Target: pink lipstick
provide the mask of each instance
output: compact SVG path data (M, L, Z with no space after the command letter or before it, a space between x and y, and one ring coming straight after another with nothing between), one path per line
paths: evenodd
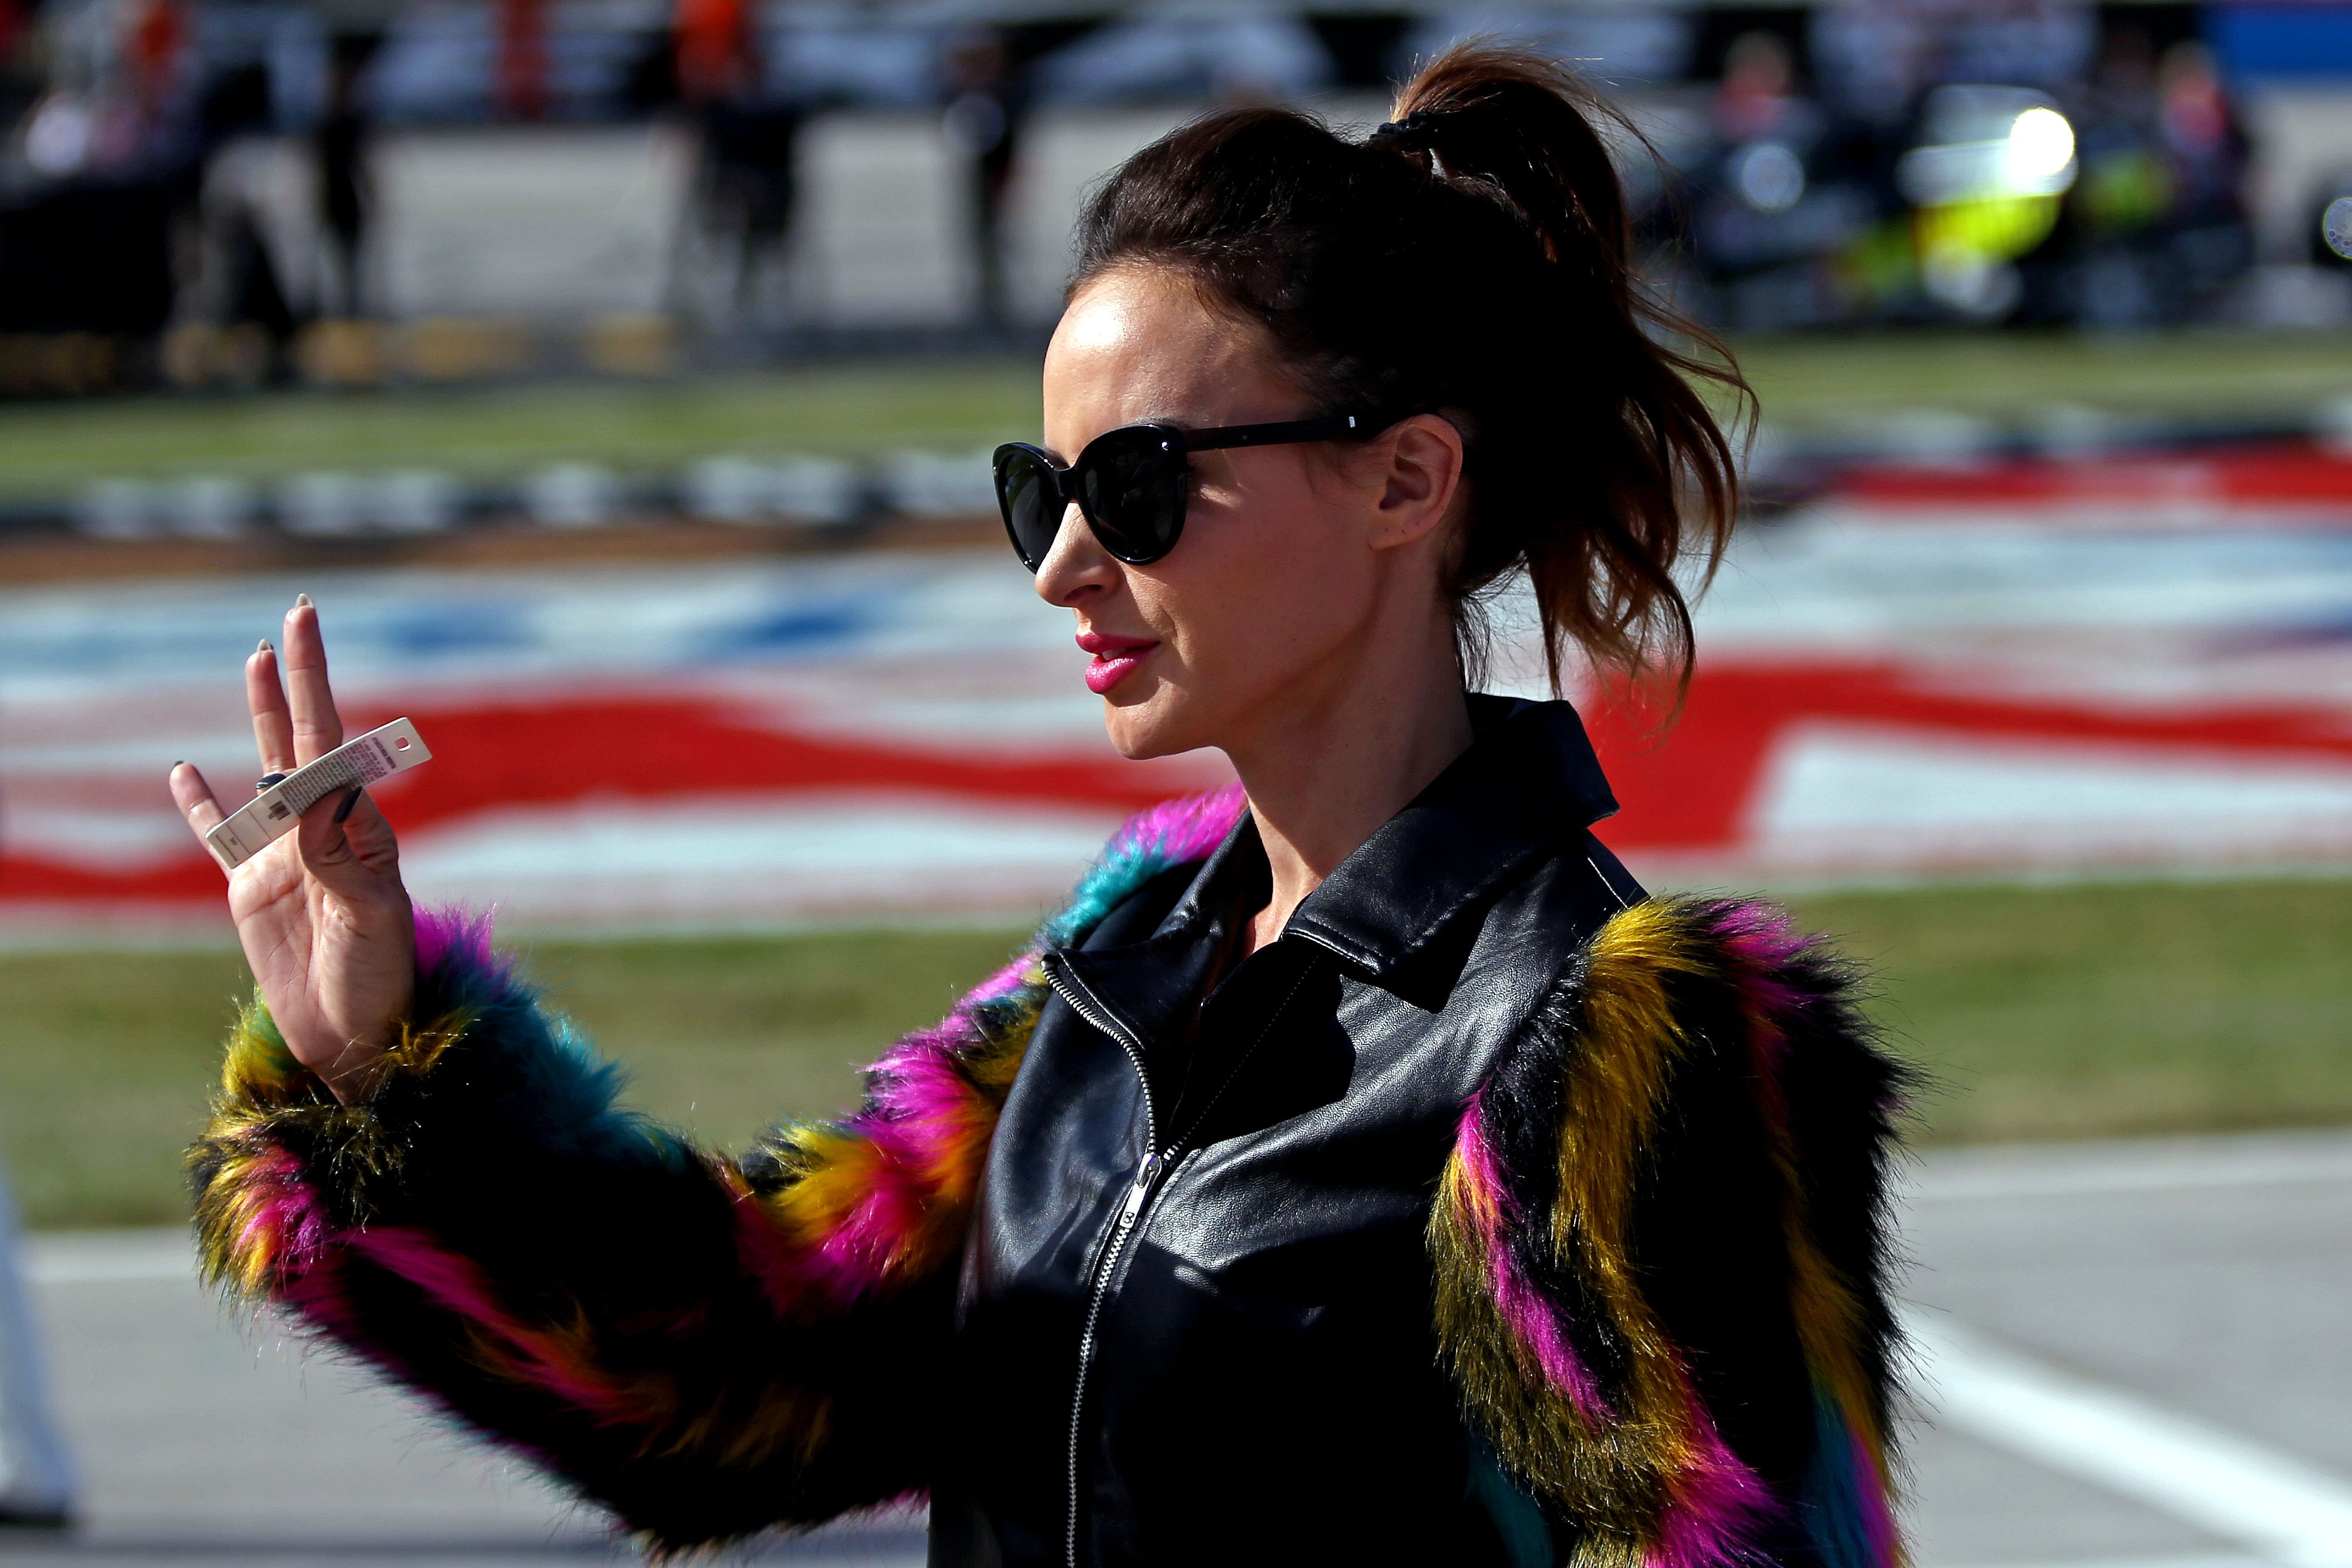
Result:
M1084 675L1087 685L1096 695L1105 695L1134 671L1159 644L1156 639L1124 637L1091 631L1079 633L1076 638L1078 647L1095 657Z

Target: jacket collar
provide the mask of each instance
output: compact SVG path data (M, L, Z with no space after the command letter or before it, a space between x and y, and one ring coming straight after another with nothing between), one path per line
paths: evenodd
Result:
M1324 948L1368 978L1384 982L1461 913L1476 905L1536 855L1573 839L1617 808L1579 717L1570 704L1474 695L1469 700L1475 738L1470 749L1353 853L1295 911L1283 934ZM1232 922L1264 905L1269 872L1254 820L1245 813L1147 939L1130 945L1049 954L1047 970L1085 989L1141 1046L1171 1038L1195 1001Z
M1147 938L1125 945L1066 949L1046 953L1045 963L1049 979L1084 993L1100 1016L1094 1021L1125 1036L1129 1046L1147 1055L1171 1047L1183 1038L1235 925L1264 907L1270 891L1268 866L1253 819L1247 811L1192 878L1183 893Z
M1454 917L1478 903L1533 856L1575 838L1618 809L1580 720L1570 703L1474 695L1470 700L1475 738L1470 749L1352 854L1298 907L1285 931L1326 948L1372 979L1384 979L1429 942Z

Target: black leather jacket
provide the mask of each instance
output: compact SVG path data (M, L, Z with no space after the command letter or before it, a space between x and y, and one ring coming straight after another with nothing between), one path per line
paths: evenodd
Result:
M1570 707L1474 698L1475 745L1318 888L1274 943L1233 964L1236 931L1269 895L1266 858L1238 798L1192 809L1195 844L1133 824L1034 950L871 1068L866 1105L843 1122L784 1129L741 1161L713 1155L620 1108L613 1079L488 949L487 926L421 921L417 1012L366 1103L342 1109L287 1057L257 1007L234 1036L223 1099L193 1162L206 1266L544 1466L660 1547L687 1547L928 1494L934 1563L958 1568L1328 1563L1894 1568L1885 1470L1889 1325L1881 1287L1883 1164L1898 1072L1873 1050L1842 969L1755 906L1648 900L1589 830L1615 805Z
M1470 1473L1475 1458L1432 1335L1426 1227L1432 1194L1466 1103L1542 989L1608 916L1643 895L1587 828L1616 808L1572 709L1483 701L1478 743L1303 901L1280 939L1213 980L1236 930L1268 897L1266 858L1246 816L1204 866L1171 868L1136 892L1076 948L1045 956L1052 990L1001 1122L961 1272L952 1450L970 1458L933 1491L933 1562L940 1564L1388 1563L1501 1563L1509 1561Z

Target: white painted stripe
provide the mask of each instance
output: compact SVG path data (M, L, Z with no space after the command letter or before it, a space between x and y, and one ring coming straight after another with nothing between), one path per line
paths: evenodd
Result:
M1909 1173L1908 1196L1914 1201L1962 1201L2127 1194L2195 1189L2352 1181L2352 1133L2326 1131L2155 1140L2124 1140L2097 1143L1944 1152L1925 1155Z
M26 1238L22 1268L27 1282L42 1287L194 1279L195 1267L193 1242L187 1231L178 1226L110 1232L52 1233Z
M1958 1327L1914 1310L1903 1323L1917 1352L1922 1401L1935 1422L2105 1488L2294 1568L2352 1568L2352 1483L2292 1456L1991 1344Z
M1976 1565L1970 1568L2277 1568L2277 1559L2241 1554L2191 1554L2014 1563ZM1918 1563L1916 1568L1944 1568L1932 1561Z

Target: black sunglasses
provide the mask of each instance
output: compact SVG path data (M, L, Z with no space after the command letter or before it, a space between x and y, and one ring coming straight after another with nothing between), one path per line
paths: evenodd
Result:
M1032 574L1038 570L1053 546L1068 505L1076 501L1100 544L1114 557L1129 564L1145 565L1167 556L1181 536L1186 510L1190 454L1197 451L1369 437L1390 425L1368 416L1341 416L1186 431L1166 424L1148 423L1115 428L1090 441L1072 464L1064 468L1038 447L1018 442L999 447L992 458L996 495L1013 548Z

